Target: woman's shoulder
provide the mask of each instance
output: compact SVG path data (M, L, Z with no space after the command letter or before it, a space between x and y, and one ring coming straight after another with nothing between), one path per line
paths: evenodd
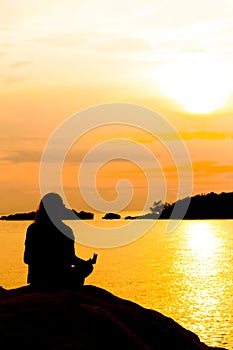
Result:
M26 234L26 239L28 240L33 239L37 236L38 236L39 231L40 231L37 224L36 223L32 223L27 227Z
M27 231L32 231L36 229L36 225L34 221L33 223L32 223L27 227Z
M46 234L48 238L49 237L56 237L58 232L64 233L63 234L67 237L73 239L74 239L74 235L72 230L69 226L62 222L60 222L56 224L50 224L46 225L42 223L38 223L34 222L35 223L30 224L27 229L27 235L33 235L37 233L41 235ZM50 235L47 234L50 233Z
M27 233L36 232L41 231L43 226L41 224L34 222L30 224L27 228Z

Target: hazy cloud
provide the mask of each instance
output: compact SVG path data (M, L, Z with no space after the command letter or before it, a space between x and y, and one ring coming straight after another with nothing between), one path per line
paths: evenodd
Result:
M221 132L214 131L212 132L180 132L180 135L182 139L187 140L195 139L206 140L225 140L223 139L229 138L233 139L233 133Z
M203 131L187 132L183 131L179 132L179 137L183 140L191 140L195 139L204 140L223 140L229 138L233 139L233 133L223 132L219 131L201 132ZM161 140L177 140L179 139L177 133L166 133L168 134L162 133L157 133L155 136L159 138ZM138 133L135 136L136 140L145 144L149 143L153 143L155 142L155 138L147 137Z
M22 67L34 65L34 62L32 61L19 61L17 62L16 62L10 65L10 68L20 68Z
M0 156L0 160L4 162L17 163L26 163L39 162L41 158L42 153L39 151L21 150L19 151L11 151L7 153L4 155Z
M15 84L23 82L27 79L26 78L22 76L7 76L3 78L1 78L5 84Z
M101 42L98 43L94 45L95 49L98 51L100 50L101 52L110 53L122 52L126 53L134 51L136 52L150 49L150 46L148 42L144 39L131 37L125 38L121 37L123 38L107 38Z
M229 173L232 174L233 172L233 165L231 164L220 164L217 162L213 160L207 160L205 161L197 161L193 162L193 169L195 174L199 176L208 176L212 175L225 174Z
M13 135L9 136L9 131L7 137L5 134L1 135L0 142L0 162L20 163L24 163L39 162L42 154L44 145L46 141L46 138L34 137L26 137ZM14 130L17 130L17 124Z
M61 47L66 48L75 47L86 46L92 42L96 42L96 40L101 40L99 39L103 38L101 34L85 32L78 32L78 33L71 32L69 33L54 33L50 35L47 37L34 38L34 42L44 43L53 46Z
M4 51L0 51L0 57L2 57L8 54L8 52Z

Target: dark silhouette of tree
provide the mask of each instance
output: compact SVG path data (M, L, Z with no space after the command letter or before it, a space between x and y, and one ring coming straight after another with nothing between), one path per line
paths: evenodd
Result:
M155 214L159 216L163 210L165 205L163 204L161 200L157 201L154 202L152 207L150 207L150 209L151 213Z
M233 196L233 192L227 193L223 192L219 194L213 193L215 192L211 192L207 194L201 194L191 197L191 199L188 197L177 201L171 204L167 203L164 204L164 207L161 213L160 218L165 219L169 218L174 208L175 204L179 207L179 204L181 207L185 205L185 201L189 201L190 200L190 204L186 203L188 208L186 213L183 219L233 219L233 211L232 206ZM175 217L180 220L183 217ZM153 205L153 209L157 208ZM177 212L179 213L179 209Z

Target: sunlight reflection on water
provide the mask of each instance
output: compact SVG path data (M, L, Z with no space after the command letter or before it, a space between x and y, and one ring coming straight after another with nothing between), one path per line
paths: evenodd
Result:
M198 259L202 260L202 261L214 256L214 253L217 248L221 243L221 238L219 238L215 237L214 232L215 231L216 227L207 222L194 223L192 222L193 223L188 223L187 227L187 231L190 236L189 243L191 249L193 254L195 254Z
M187 320L190 325L189 328L198 334L202 334L202 340L206 342L213 346L226 346L226 337L230 338L228 345L233 343L233 334L229 335L232 332L229 320L232 320L232 294L229 288L229 279L227 282L227 276L232 276L231 265L225 264L230 262L228 253L232 258L232 235L228 243L226 240L226 235L224 235L223 228L218 222L213 220L204 222L188 221L182 223L182 229L183 233L186 238L186 248L182 252L182 257L178 258L175 263L174 268L182 273L183 292L180 291L181 299L185 305L180 317ZM208 340L207 334L212 334L212 340L211 344ZM202 322L198 325L197 320L202 320Z

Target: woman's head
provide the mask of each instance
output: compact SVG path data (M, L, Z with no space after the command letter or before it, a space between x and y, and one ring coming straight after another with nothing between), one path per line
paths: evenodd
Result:
M55 193L47 193L41 200L39 206L39 207L36 213L35 222L52 222L61 220L62 216L62 212L64 211L64 204L62 199L59 194Z

